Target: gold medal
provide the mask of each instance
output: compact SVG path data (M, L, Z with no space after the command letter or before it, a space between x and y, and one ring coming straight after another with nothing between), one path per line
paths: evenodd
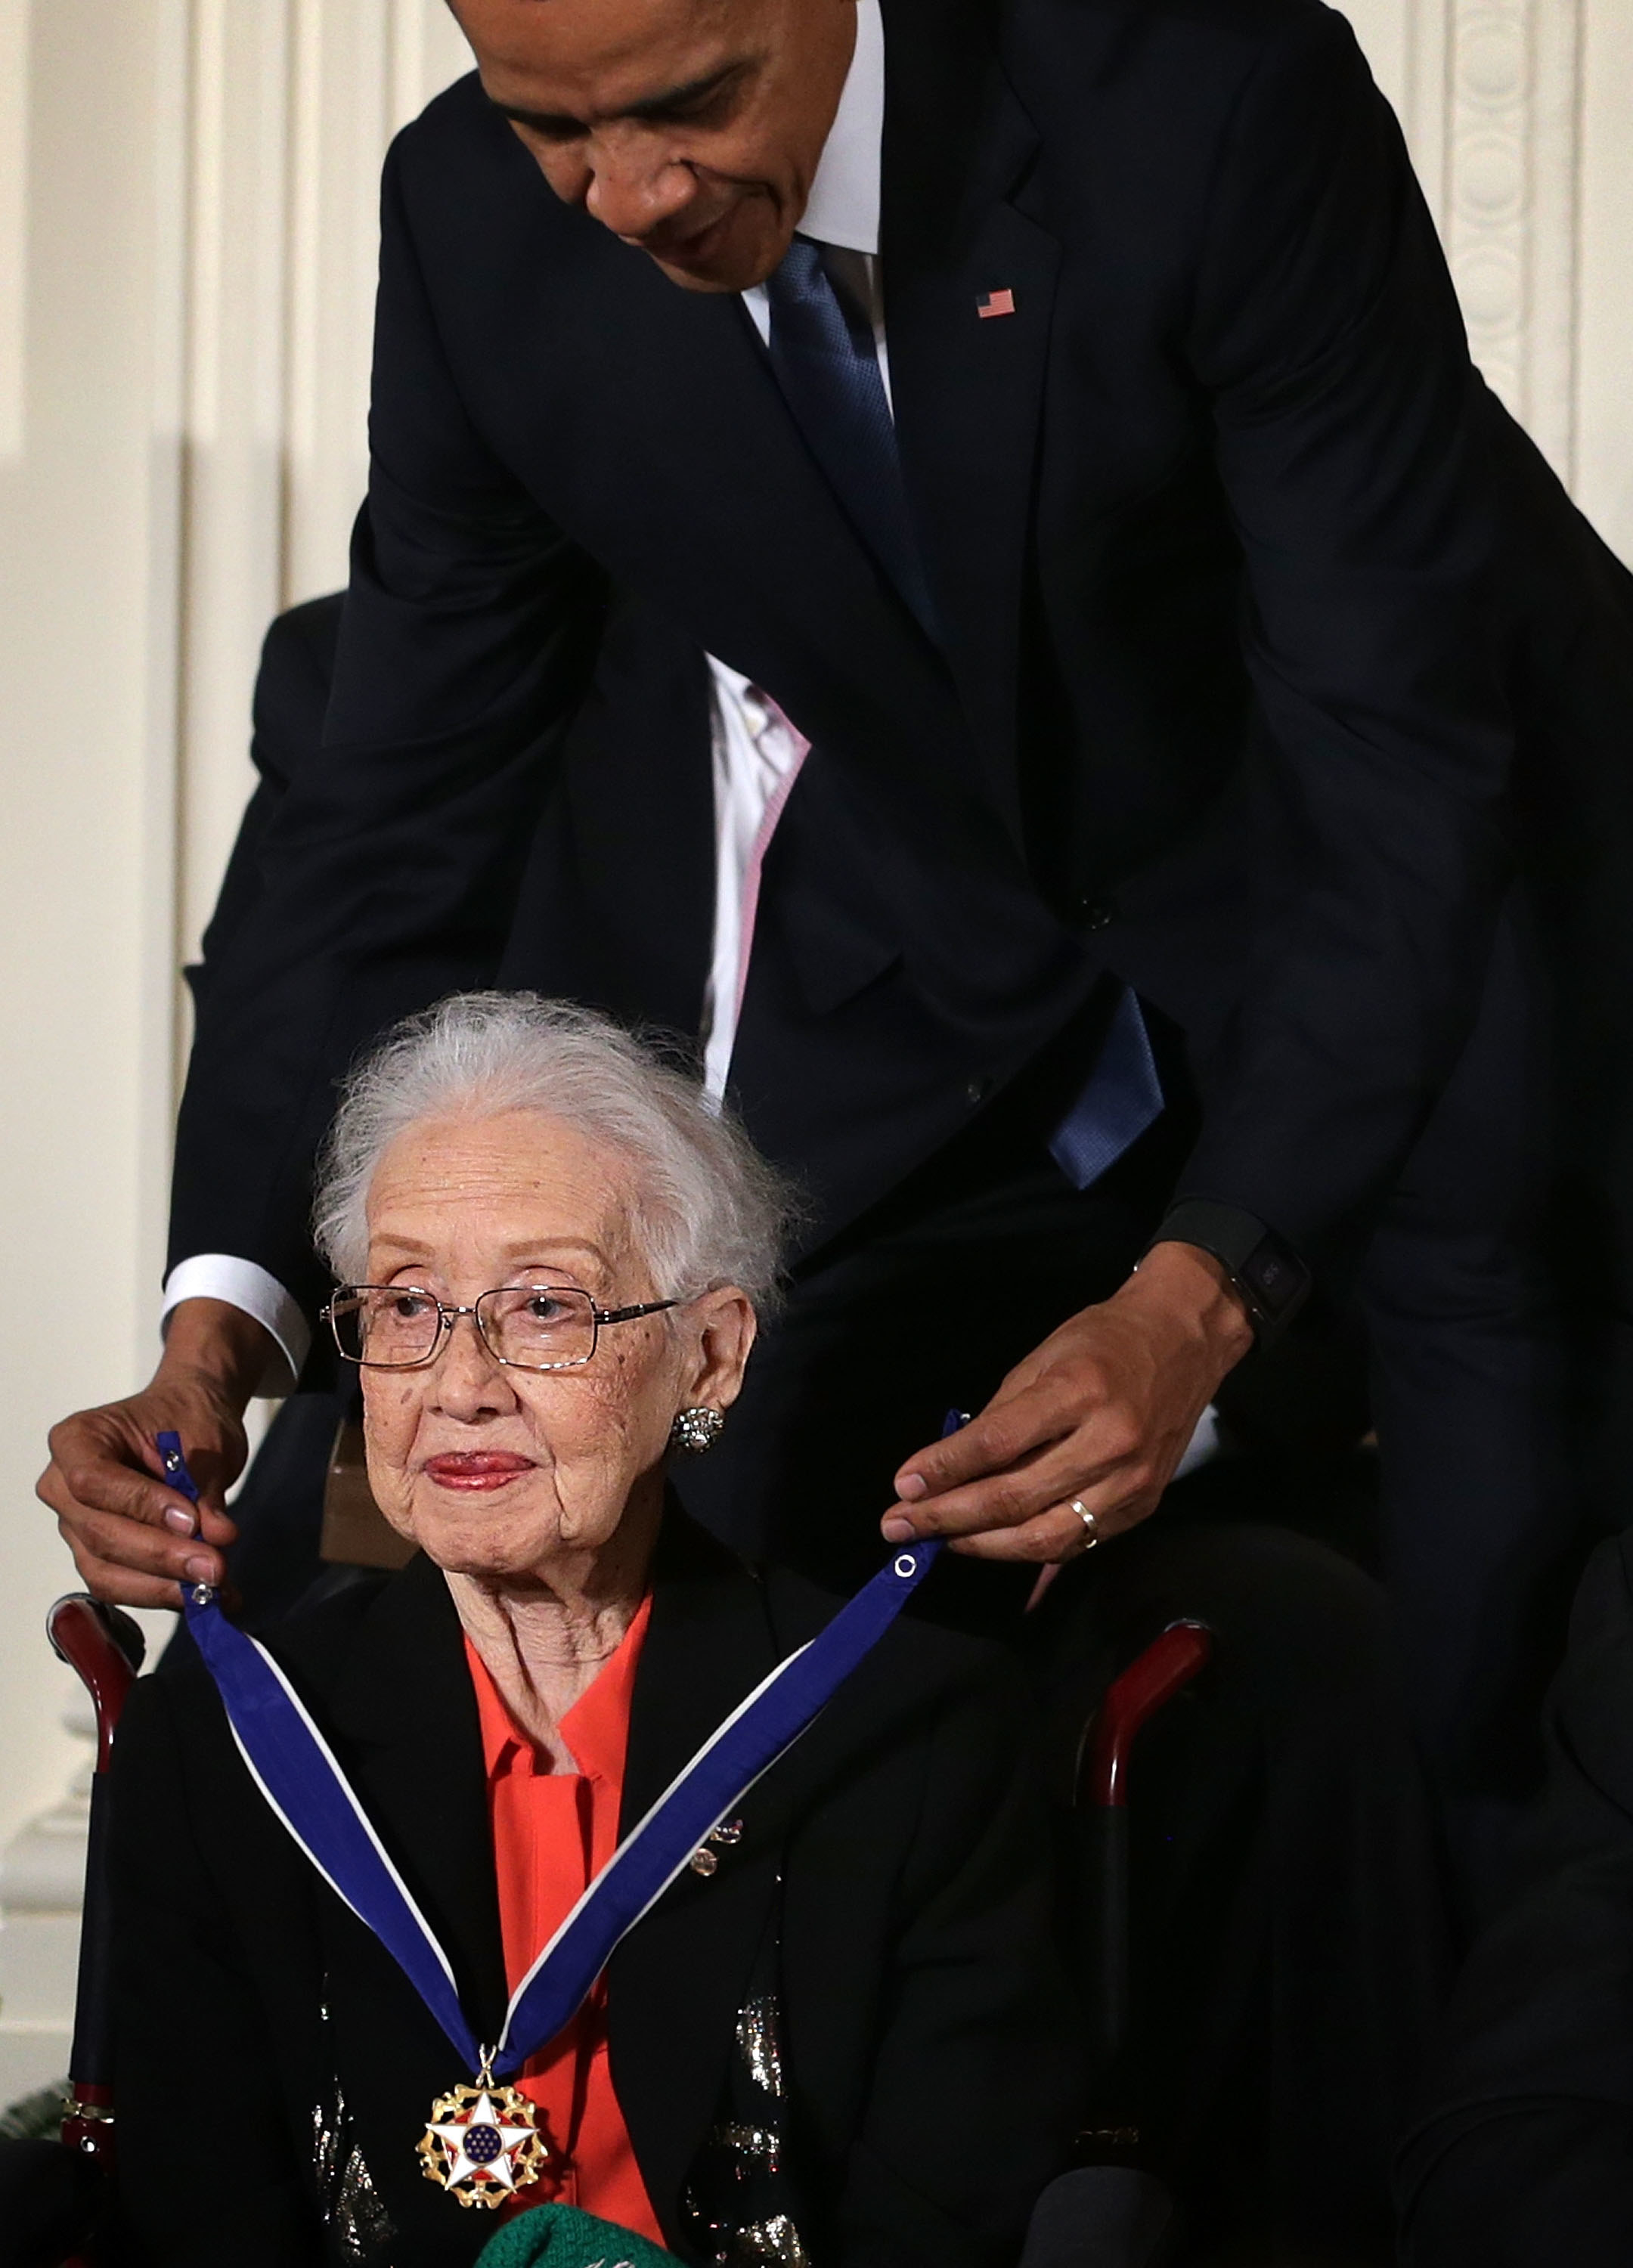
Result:
M425 2132L416 2146L424 2176L456 2196L462 2205L497 2210L511 2196L534 2183L551 2153L538 2128L536 2107L516 2088L494 2084L489 2063L485 2061L475 2085L460 2085L433 2102Z

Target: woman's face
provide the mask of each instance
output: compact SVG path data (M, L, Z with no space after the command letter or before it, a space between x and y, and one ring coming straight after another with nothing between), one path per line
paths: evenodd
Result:
M699 1402L724 1410L735 1396L754 1329L747 1296L728 1287L666 1313L603 1328L593 1359L580 1368L539 1373L499 1364L466 1315L442 1338L436 1359L418 1369L362 1371L368 1472L375 1499L389 1522L449 1572L501 1579L548 1572L552 1562L603 1550L624 1520L655 1528L668 1432L679 1410ZM426 1122L402 1133L380 1159L368 1193L369 1281L422 1287L450 1305L472 1306L489 1289L521 1283L574 1285L607 1309L659 1297L636 1243L627 1165L562 1122L533 1111L497 1116Z

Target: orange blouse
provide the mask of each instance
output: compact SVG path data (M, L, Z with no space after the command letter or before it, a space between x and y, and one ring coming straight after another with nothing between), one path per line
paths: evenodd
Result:
M466 1651L480 1715L507 1984L512 1992L616 1847L633 1683L651 1615L648 1596L619 1647L560 1725L561 1737L581 1769L577 1774L553 1774L514 1719L468 1638ZM618 2104L609 2066L604 1979L572 2023L511 2081L536 2105L550 2155L540 2176L505 2215L546 2202L564 2201L664 2244Z

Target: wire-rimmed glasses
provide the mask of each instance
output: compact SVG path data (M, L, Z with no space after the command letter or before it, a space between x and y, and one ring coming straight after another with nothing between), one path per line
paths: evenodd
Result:
M490 1288L468 1307L447 1303L421 1286L403 1285L340 1286L323 1310L342 1359L363 1367L405 1370L430 1364L460 1317L469 1314L492 1357L503 1366L541 1372L583 1366L593 1359L601 1329L676 1307L679 1300L661 1300L608 1309L597 1307L590 1294L574 1285L527 1284Z

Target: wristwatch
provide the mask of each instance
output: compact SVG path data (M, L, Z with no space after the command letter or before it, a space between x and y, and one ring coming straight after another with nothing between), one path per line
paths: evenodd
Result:
M1218 1261L1245 1306L1258 1345L1269 1344L1289 1325L1308 1297L1312 1283L1311 1272L1288 1243L1254 1216L1239 1208L1208 1199L1182 1199L1168 1211L1147 1250L1162 1242L1185 1242L1206 1251Z

